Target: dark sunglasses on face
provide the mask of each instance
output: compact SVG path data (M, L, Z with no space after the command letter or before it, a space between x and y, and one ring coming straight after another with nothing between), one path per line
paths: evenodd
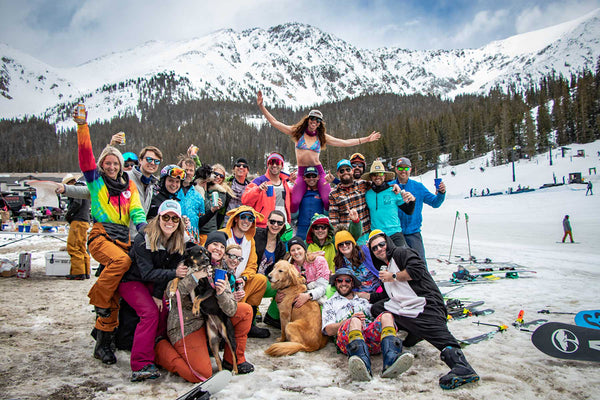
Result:
M352 242L350 241L345 241L341 243L337 246L339 247L343 247L350 246L352 245Z
M246 220L252 223L253 222L255 221L255 217L253 215L249 214L243 214L239 216L240 221L241 220Z
M225 175L217 172L213 172L213 175L216 177L224 179L225 177Z
M353 163L351 164L353 168L362 168L365 166L361 163Z
M351 168L347 168L348 167L344 168L341 168L337 171L341 174L348 173L352 171Z
M137 163L135 162L125 162L124 165L125 168L133 167L137 165Z
M235 167L240 168L250 169L249 168L247 164L240 163L237 163L236 165L235 163Z
M146 162L151 164L154 163L155 165L159 165L161 162L161 160L152 158L153 157L145 157Z
M410 169L410 167L404 167L398 166L397 169L399 171L409 171Z
M352 281L352 279L350 278L336 278L336 283L351 283Z
M272 225L282 226L284 225L284 221L279 221L270 219L269 222Z
M232 260L233 261L237 261L241 262L245 259L244 258L243 256L239 256L231 254L227 254L228 258Z
M317 225L313 227L313 230L317 231L318 230L327 230L328 228L328 226L326 225Z
M374 252L378 251L380 249L384 249L382 248L386 247L386 243L387 242L383 241L378 244L371 246L371 250Z
M168 222L170 220L174 223L179 223L180 219L178 216L173 215L163 214L161 217L161 218L164 222Z
M373 177L381 177L385 175L383 172L378 172L380 173L371 173L370 176Z
M303 176L308 179L313 179L318 178L318 175L314 174L308 174Z
M323 122L322 121L322 119L314 116L310 116L309 119L309 120L313 121L317 121L319 123Z

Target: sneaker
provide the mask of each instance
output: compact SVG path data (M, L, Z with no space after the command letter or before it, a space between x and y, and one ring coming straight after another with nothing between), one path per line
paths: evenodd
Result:
M266 338L270 337L270 332L268 329L264 328L260 328L255 325L252 325L250 330L248 333L248 337L255 338Z
M272 317L267 313L264 317L263 320L264 323L272 327L279 329L281 329L281 323L280 319L276 319Z
M138 371L132 371L131 382L139 382L148 379L155 379L161 376L160 372L154 364L148 364Z

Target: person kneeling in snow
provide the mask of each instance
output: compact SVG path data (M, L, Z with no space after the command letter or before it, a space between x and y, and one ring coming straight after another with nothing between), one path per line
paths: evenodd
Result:
M381 293L370 293L369 300L373 305L371 311L374 316L386 311L392 312L397 327L409 333L403 343L409 347L424 339L441 351L441 359L451 368L450 372L439 379L439 385L444 389L453 389L467 383L479 381L479 377L467 361L457 341L447 329L447 312L442 295L426 268L423 260L414 249L395 247L391 239L381 231L375 229L369 236L369 247L374 266L380 269L379 276L385 290Z
M383 353L383 361L382 378L393 378L406 371L413 364L413 356L408 353L401 354L402 348L402 343L396 336L396 331L392 314L385 311L380 314L373 320L371 313L371 304L365 299L360 297L352 290L362 285L350 268L343 267L338 269L330 278L330 284L335 287L336 293L324 303L322 313L322 330L325 335L335 336L337 345L341 352L349 356L349 370L352 380L368 381L372 378L370 354Z

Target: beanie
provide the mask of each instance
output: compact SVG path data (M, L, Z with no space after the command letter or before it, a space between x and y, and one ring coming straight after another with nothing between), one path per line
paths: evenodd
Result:
M348 241L352 242L356 247L356 242L352 235L351 235L349 231L345 230L344 230L337 232L335 236L335 246L336 250L337 250L340 243Z
M227 235L223 232L219 231L215 231L208 234L207 237L204 247L206 248L210 244L216 242L221 243L225 248L227 245Z
M307 250L307 246L303 239L301 237L297 236L295 236L287 243L288 245L288 249L292 249L290 248L294 245L298 245L302 246L305 251Z

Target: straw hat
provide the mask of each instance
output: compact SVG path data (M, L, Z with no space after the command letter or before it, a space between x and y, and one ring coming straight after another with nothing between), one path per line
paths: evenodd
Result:
M372 162L372 164L370 168L370 171L365 173L361 176L361 179L370 181L371 179L370 174L375 173L384 173L384 180L386 181L391 180L395 178L395 174L394 173L390 171L386 171L384 166L382 162L377 160Z

